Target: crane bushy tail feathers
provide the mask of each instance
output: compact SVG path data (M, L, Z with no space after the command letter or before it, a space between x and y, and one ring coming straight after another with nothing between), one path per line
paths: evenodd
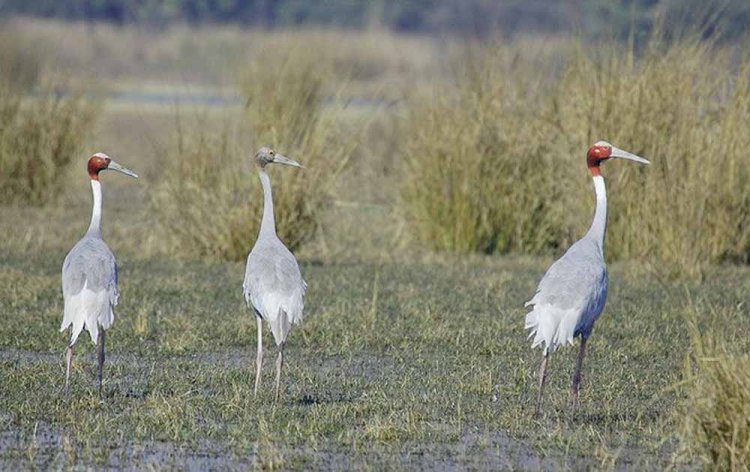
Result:
M532 348L536 347L544 342L544 354L553 352L566 343L573 344L575 334L578 321L578 316L579 310L573 309L560 309L548 304L537 304L533 299L524 305L526 307L533 306L532 311L526 314L524 329L530 329L529 338L533 337Z
M260 310L258 310L252 300L252 296L247 286L243 286L245 291L245 299L247 304L254 312L256 316L268 323L274 337L275 342L277 346L285 342L287 338L292 326L301 324L303 320L303 302L301 302L298 310L287 310L282 306L277 309L277 316L264 316ZM308 285L303 280L304 288ZM258 304L262 306L259 299Z
M85 282L83 289L77 294L65 298L64 311L64 318L59 332L63 332L72 325L70 345L72 346L77 340L84 327L89 332L92 342L96 345L98 340L99 326L106 330L111 326L115 318L113 306L117 304L117 294L113 297L107 290L103 290L95 292L88 289Z
M269 322L272 333L277 346L280 345L286 341L292 325L299 325L302 321L302 312L300 311L299 316L293 317L289 317L284 309L280 307L278 316Z

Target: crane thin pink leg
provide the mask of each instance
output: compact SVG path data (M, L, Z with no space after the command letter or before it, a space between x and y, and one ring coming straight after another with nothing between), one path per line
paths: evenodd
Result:
M66 396L69 395L69 382L71 369L72 365L73 355L73 346L69 345L67 349L66 358L67 362L66 363L66 371L65 386L64 390Z
M278 402L280 397L280 386L281 372L283 365L283 353L285 342L282 342L278 347L278 355L276 363L277 374L276 377L276 388L275 401Z
M105 345L106 331L102 328L99 338L97 348L98 370L98 385L100 399L102 396L103 372L103 368L105 360Z
M263 354L262 337L262 319L258 316L256 316L257 322L257 345L256 368L256 374L254 390L254 395L257 396L260 381L262 365Z
M547 365L549 354L548 352L545 352L543 356L539 371L539 382L538 395L535 410L535 417L539 417L541 413L541 409L543 394L544 387L546 382L547 374Z
M580 347L576 363L576 367L572 381L571 400L571 416L574 418L577 408L581 378L582 365L583 363L587 341L587 337L582 335L581 340Z

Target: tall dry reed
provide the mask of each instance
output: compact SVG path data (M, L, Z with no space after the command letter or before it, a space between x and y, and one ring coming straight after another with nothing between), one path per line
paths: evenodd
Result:
M533 75L533 63L516 63L511 49L470 47L454 62L452 80L419 97L411 108L407 122L411 125L404 148L405 173L403 194L413 226L420 239L436 249L460 252L472 251L541 253L550 252L567 239L567 228L564 222L565 209L561 202L566 196L562 177L569 175L567 168L557 168L555 142L549 139L550 124L538 114L545 99L544 81Z
M607 259L642 258L671 274L700 275L703 265L728 259L746 261L750 258L750 162L744 154L750 142L750 62L733 62L731 52L698 42L685 42L668 46L655 42L639 56L621 47L599 48L596 56L581 48L565 54L561 73L525 56L522 50L501 47L463 57L454 82L413 105L405 154L407 162L403 193L415 231L422 240L437 250L501 252L554 253L584 232L593 211L593 193L585 165L585 152L593 142L602 139L651 159L654 165L645 168L625 162L610 162L603 167L611 195Z
M604 171L608 179L611 207L607 248L611 259L642 258L654 261L674 274L699 275L702 265L729 259L747 262L750 255L750 163L744 151L750 143L750 62L735 64L729 51L715 49L710 45L696 42L663 46L656 43L640 57L614 49L598 59L578 53L569 66L553 99L554 116L561 149L570 154L579 153L595 140L604 139L651 159L653 164L647 168L624 163L610 163Z
M95 113L94 107L79 98L42 97L38 98L23 98L6 89L0 91L0 203L17 203L39 205L49 202L60 193L67 170L74 157L80 152L86 136L92 130Z
M246 256L258 232L263 204L262 193L253 162L254 153L260 146L267 145L302 163L305 169L271 167L269 171L273 185L277 231L282 240L293 250L315 234L332 183L346 164L356 144L356 139L338 137L336 124L340 109L336 102L327 103L324 87L329 79L329 69L298 44L284 52L274 51L257 57L249 67L240 88L247 105L242 117L219 126L219 131L196 127L185 128L178 137L178 145L171 151L167 149L169 166L156 193L155 207L178 252L185 256L240 260Z
M11 23L5 22L0 29L0 203L15 203L40 205L50 201L59 194L66 171L73 157L79 152L85 137L93 125L95 107L78 97L63 98L51 92L52 87L40 86L45 58L37 44L26 36L23 30Z
M678 413L681 424L680 433L682 454L699 459L708 470L745 471L750 467L750 355L732 353L709 337L701 334L694 325L692 331L693 358L685 365L685 384L688 392L685 403Z

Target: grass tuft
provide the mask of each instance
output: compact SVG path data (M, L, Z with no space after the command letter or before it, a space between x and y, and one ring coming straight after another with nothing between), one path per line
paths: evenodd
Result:
M413 126L405 142L406 167L403 194L415 231L420 239L434 249L455 252L546 253L566 239L565 212L561 205L564 194L560 177L568 171L560 168L547 122L537 115L542 97L534 90L541 84L532 75L533 66L512 72L512 50L501 48L470 47L454 65L454 80L421 97L411 109L408 121Z
M709 44L685 42L667 47L655 43L640 57L614 49L597 59L578 53L567 69L558 92L553 95L554 121L559 127L558 135L563 139L560 148L569 155L578 156L596 139L606 139L619 146L651 159L652 165L647 168L623 162L609 163L604 171L608 180L611 207L607 246L610 259L646 258L659 261L663 270L670 275L700 276L706 265L727 260L748 261L750 249L750 164L743 151L750 143L750 132L746 125L750 117L750 62L741 63L733 69L730 51L716 49ZM592 200L579 193L579 199ZM577 185L588 192L589 188Z
M693 456L697 457L711 470L746 470L750 464L750 357L746 354L730 354L725 348L718 346L712 338L702 335L694 327L693 336L694 361L687 364L685 370L686 379L690 388L686 405L682 410L683 423L681 433L684 448Z
M263 204L262 193L257 177L244 172L259 146L267 145L302 163L305 169L290 169L272 165L270 171L274 192L274 201L278 234L292 251L314 235L332 184L347 163L355 147L352 140L337 137L336 124L341 108L337 103L325 104L324 85L328 79L326 66L315 61L298 45L286 53L260 58L249 69L241 89L247 103L244 115L233 122L227 121L217 133L199 125L194 129L178 131L177 152L165 151L172 154L155 200L155 207L168 234L174 237L179 254L227 260L243 260L259 230Z
M92 128L95 114L94 107L80 98L64 98L52 96L36 98L25 98L15 93L10 89L0 87L0 203L21 203L41 205L52 200L60 193L66 172L73 158L80 152L86 135Z
M592 214L594 201L584 158L589 145L601 139L651 159L654 164L647 168L624 162L607 163L603 170L609 186L610 210L607 255L610 260L647 258L660 261L659 267L670 275L700 276L707 263L750 260L750 163L743 154L750 144L750 62L734 61L731 52L708 44L688 41L667 46L656 41L641 55L619 46L601 47L595 55L580 48L561 52L565 62L560 71L514 46L483 49L463 56L456 67L455 81L413 106L406 148L407 169L403 195L418 237L434 249L459 252L546 253L564 246L584 232Z
M38 43L14 22L6 21L0 31L0 123L0 203L19 203L42 205L54 199L60 192L65 173L72 159L80 150L87 134L93 127L95 113L93 106L79 97L63 98L54 93L51 86L40 86L46 60Z

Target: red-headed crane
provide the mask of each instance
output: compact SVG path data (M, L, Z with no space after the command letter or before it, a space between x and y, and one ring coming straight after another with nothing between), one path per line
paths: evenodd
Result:
M562 257L552 264L540 282L533 298L524 305L534 307L525 317L525 328L531 330L529 337L533 337L533 347L543 344L543 356L539 372L539 386L535 415L540 414L549 354L565 343L572 344L575 337L580 336L581 341L572 383L571 400L571 410L574 417L577 407L582 367L587 342L596 321L604 309L608 287L608 277L604 256L604 244L607 221L607 200L605 183L600 170L601 163L610 159L627 159L643 164L649 164L648 160L622 150L604 141L598 141L587 151L587 164L592 176L596 195L596 208L593 221L590 228L583 238L574 243Z

